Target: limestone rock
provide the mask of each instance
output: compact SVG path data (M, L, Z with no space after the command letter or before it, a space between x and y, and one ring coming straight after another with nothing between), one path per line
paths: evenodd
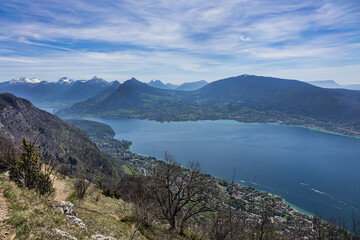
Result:
M77 214L72 203L67 201L62 201L57 204L58 209L65 215L68 216L68 215L71 216L77 216Z
M75 240L77 240L77 238L73 236L66 232L62 231L58 229L55 229L55 232L59 235L68 239Z
M84 222L80 219L74 216L70 215L66 215L67 218L71 221L75 223L81 227L82 228L86 229L86 226Z
M117 240L115 238L107 236L99 235L92 235L91 237L92 239L101 240Z

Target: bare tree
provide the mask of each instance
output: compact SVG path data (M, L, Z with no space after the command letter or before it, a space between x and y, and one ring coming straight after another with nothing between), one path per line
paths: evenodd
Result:
M86 180L86 179L82 177L78 177L75 181L74 183L74 187L76 194L77 198L79 199L83 199L85 196L86 192L88 189L90 185L90 182Z
M210 184L200 171L199 163L190 162L188 169L183 168L175 161L173 156L165 152L165 158L166 164L162 163L157 165L154 171L154 177L156 182L152 187L154 198L158 204L161 211L160 218L168 221L171 230L178 230L179 234L183 235L189 221L193 217L201 213L212 211L212 207L210 205Z
M4 155L0 157L0 172L4 172L9 170L10 168L15 166L16 162L16 160L17 156L16 156L15 152L10 150L5 153L4 154Z
M123 200L133 203L132 214L132 219L136 224L133 229L133 233L131 239L133 239L140 228L150 228L154 220L158 217L159 211L153 198L150 189L150 185L154 182L152 177L137 175L124 175L121 180L121 185L119 186L119 190Z
M135 204L134 209L134 215L137 221L137 224L133 231L133 233L131 239L131 240L134 239L136 233L140 228L141 227L147 227L151 225L151 224L156 218L159 212L158 211L155 207L154 209L154 203L151 203L147 205L137 203L139 204Z
M268 236L272 234L272 227L270 223L270 217L273 215L272 210L274 206L273 204L266 204L266 205L261 211L261 215L260 213L261 219L260 217L260 222L257 227L259 234L258 232L259 238L257 239L261 240L266 239L270 239L272 238Z
M226 204L226 205L218 207L216 213L213 213L213 217L211 221L209 232L209 238L212 240L230 240L245 239L246 233L246 225L245 218L243 215L242 211L238 211L234 210L231 206Z
M354 209L351 217L352 229L353 234L358 237L360 234L360 219L358 219L356 215L355 211ZM358 240L360 238L359 236Z
M242 239L244 231L243 232L244 223L244 219L241 215L242 211L236 211L230 204L222 203L221 202L217 204L216 210L213 214L211 221L209 232L209 238L212 240L228 240L232 239L234 240L238 239ZM229 199L231 199L233 194L235 174L236 172L236 167L234 167L233 175L232 180L229 187Z

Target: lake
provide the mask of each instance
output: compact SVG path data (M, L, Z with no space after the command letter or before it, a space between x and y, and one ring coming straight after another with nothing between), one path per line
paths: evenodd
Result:
M110 125L116 133L115 139L124 139L132 141L131 151L137 153L162 159L166 150L175 157L185 167L188 161L198 161L201 165L202 171L224 179L231 180L234 167L236 167L236 181L241 184L246 185L252 184L255 188L282 196L290 203L308 212L320 214L324 217L341 216L350 216L354 209L359 216L360 202L360 139L321 132L299 127L286 126L273 124L241 123L229 120L207 121L195 121L169 122L163 123L152 121L132 119L85 118Z

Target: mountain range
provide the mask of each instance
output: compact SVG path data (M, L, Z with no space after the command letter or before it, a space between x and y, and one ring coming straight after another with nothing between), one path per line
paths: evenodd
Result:
M186 91L191 91L199 89L207 85L208 83L207 81L203 80L192 82L183 83L179 85L175 85L170 83L165 84L159 80L153 80L147 83L147 84L152 87L163 89L173 90Z
M8 92L27 99L39 106L63 107L72 105L76 102L85 100L101 92L114 84L118 84L117 81L110 83L96 76L89 80L77 80L77 81L64 77L60 78L57 82L49 82L34 78L21 77L4 82L0 82L0 92Z
M242 75L212 82L195 91L177 91L152 87L133 78L123 83L114 91L101 93L97 96L80 103L76 103L71 107L60 111L56 114L63 117L76 116L122 117L152 119L162 121L212 119L233 119L246 122L284 122L288 124L320 126L327 129L345 125L351 128L360 129L360 92L343 89L325 89L300 81L249 75Z
M360 91L356 91L339 88L340 85L333 81L323 81L306 83L301 81L249 75L240 76L223 79L209 83L202 81L178 85L165 84L158 80L144 83L133 78L121 84L117 81L109 83L100 78L94 77L89 80L74 80L64 77L55 83L45 81L35 78L19 78L0 83L0 92L9 92L28 99L40 106L47 106L64 108L56 113L62 117L98 116L103 117L124 117L150 119L162 121L213 119L232 119L245 122L275 122L320 128L352 135L360 135ZM313 85L321 85L325 88L318 87Z
M118 81L108 82L101 78L95 76L91 79L87 80L75 80L64 77L60 78L57 82L50 82L34 78L21 77L10 80L11 81L0 82L0 92L8 92L27 99L36 105L41 107L62 108L95 96L104 91L112 91L112 89L117 88L120 84ZM175 85L168 83L165 85L159 80L148 82L149 85L157 88L187 91L195 90L204 86L208 83L204 81L184 83L180 85Z

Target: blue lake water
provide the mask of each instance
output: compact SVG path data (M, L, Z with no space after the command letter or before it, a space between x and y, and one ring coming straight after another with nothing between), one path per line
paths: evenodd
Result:
M345 217L351 215L354 209L359 216L360 205L360 138L347 137L303 128L270 124L246 124L228 120L210 121L192 121L163 123L152 121L132 119L121 119L87 118L87 119L105 123L111 126L116 133L115 138L131 140L133 144L131 148L132 152L155 157L162 159L166 150L173 155L183 166L189 161L199 161L203 172L209 173L217 177L231 180L234 167L236 165L236 181L244 185L248 185L255 179L254 188L266 191L282 196L289 202L306 211L326 217L337 216Z

